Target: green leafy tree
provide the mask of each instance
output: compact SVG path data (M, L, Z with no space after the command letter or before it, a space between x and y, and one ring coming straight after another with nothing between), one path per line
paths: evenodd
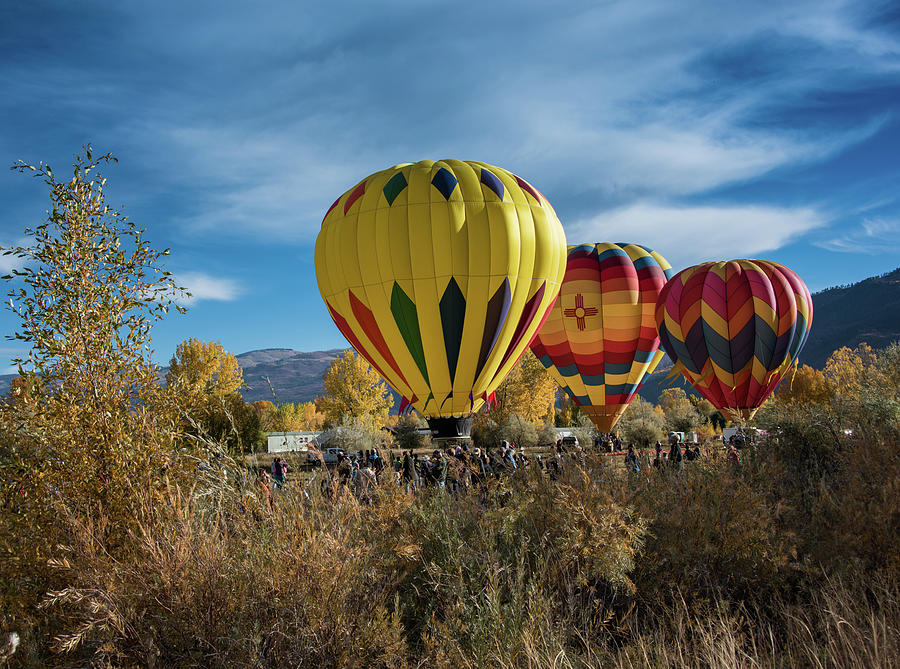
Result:
M664 416L659 410L640 396L635 396L616 426L627 443L635 445L646 446L664 438Z
M693 429L705 422L705 418L689 399L683 388L668 388L660 394L660 407L665 415L666 426L670 431L685 432Z
M424 448L428 444L430 444L430 437L419 433L418 430L426 426L415 414L411 413L409 415L401 417L394 429L394 445L404 451Z

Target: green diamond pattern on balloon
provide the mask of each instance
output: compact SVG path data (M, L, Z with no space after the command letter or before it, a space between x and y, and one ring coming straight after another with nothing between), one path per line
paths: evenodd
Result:
M390 306L395 322L408 349L427 384L430 384L418 320L417 308L413 302L396 282L393 287Z
M408 183L406 178L402 172L398 172L384 186L383 191L389 206L392 205L394 201L405 188L407 187Z

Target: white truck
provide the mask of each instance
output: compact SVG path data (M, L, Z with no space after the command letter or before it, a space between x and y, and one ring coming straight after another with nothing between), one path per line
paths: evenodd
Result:
M322 451L310 451L307 455L307 461L311 463L317 463L323 461L327 464L337 463L340 455L346 455L346 451L344 449L335 447L329 447Z

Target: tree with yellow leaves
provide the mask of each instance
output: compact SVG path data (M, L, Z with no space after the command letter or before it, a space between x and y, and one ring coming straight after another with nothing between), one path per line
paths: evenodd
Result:
M541 423L552 422L554 414L556 393L558 386L544 367L531 351L526 352L495 392L497 403L491 414L492 419L500 424L504 424L513 413L529 423Z
M313 402L299 403L285 403L275 406L270 402L263 403L255 401L254 406L266 404L260 407L261 429L267 432L283 431L287 432L320 430L326 417L317 410L316 406Z
M782 404L799 403L815 403L830 400L834 395L834 389L824 373L807 365L803 365L787 376L780 384L775 394L775 401Z
M204 342L193 337L179 344L170 363L170 368L166 375L167 391L181 409L181 432L192 438L215 442L234 453L242 453L255 449L261 442L260 430L261 420L257 409L243 401L239 391L243 384L242 371L235 356L223 348L220 342Z
M141 500L153 494L163 475L175 477L182 461L173 456L171 415L160 409L162 392L150 352L150 326L170 310L184 310L172 300L182 292L162 264L169 251L153 249L140 228L106 203L107 180L100 173L116 159L110 155L94 156L89 146L75 159L72 171L59 178L49 165L17 162L12 169L39 177L49 190L50 206L45 219L25 232L27 242L1 251L19 262L4 279L9 282L8 306L20 321L13 338L28 347L27 353L15 361L20 378L13 386L13 400L0 403L0 480L5 481L1 495L14 490L14 495L0 504L0 555L16 558L0 560L1 593L15 592L14 598L3 598L4 614L13 616L35 606L55 584L47 561L68 556L61 548L73 527L90 528L92 545L107 550L128 535Z
M843 347L835 351L825 364L824 375L837 394L852 393L859 390L865 381L868 369L875 365L877 359L876 352L864 341L855 348Z
M323 376L324 393L316 400L316 405L324 416L326 425L337 425L344 417L357 418L367 417L376 423L384 421L393 405L393 400L387 386L381 377L366 360L356 354L354 350L348 349L342 356L333 360L330 367Z
M211 398L222 398L238 391L243 385L242 371L235 356L224 349L221 343L214 341L204 342L193 337L180 343L170 363L170 367L166 375L167 386L185 395L193 400L192 404L204 405Z

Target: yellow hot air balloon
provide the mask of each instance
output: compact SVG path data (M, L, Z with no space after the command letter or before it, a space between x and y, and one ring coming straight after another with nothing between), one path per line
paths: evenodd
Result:
M601 432L610 432L640 387L645 375L653 371L662 357L655 319L656 301L671 272L671 265L658 253L638 244L624 243L597 243L569 247L566 272L558 300L532 344L532 350L559 384L592 420Z
M412 407L428 418L436 437L468 437L469 414L491 400L493 392L527 348L557 296L566 266L566 244L563 228L549 202L529 183L506 170L475 161L444 160L402 164L371 175L339 197L326 214L315 247L315 266L320 292L338 329L404 399L401 408Z

